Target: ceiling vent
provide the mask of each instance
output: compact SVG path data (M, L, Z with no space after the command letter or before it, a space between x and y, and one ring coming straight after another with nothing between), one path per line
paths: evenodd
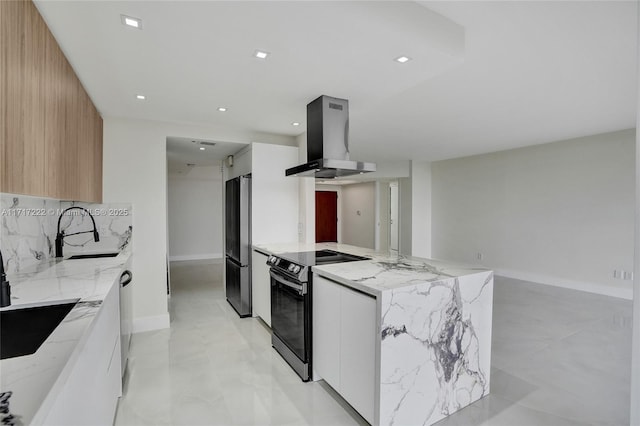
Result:
M193 143L201 145L210 146L215 146L216 144L215 142L201 141L196 140L192 140L192 144Z

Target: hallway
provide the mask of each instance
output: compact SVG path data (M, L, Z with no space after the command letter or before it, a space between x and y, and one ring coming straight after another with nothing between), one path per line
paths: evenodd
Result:
M124 425L345 425L367 424L352 409L342 402L324 382L303 383L288 365L271 347L269 330L260 320L253 318L240 319L224 298L224 289L221 281L223 264L218 261L184 261L171 263L172 291L170 301L171 329L134 334L132 343L128 382L119 406L115 425Z

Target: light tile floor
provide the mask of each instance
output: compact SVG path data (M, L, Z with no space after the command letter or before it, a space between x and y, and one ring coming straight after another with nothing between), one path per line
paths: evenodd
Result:
M222 265L214 262L175 262L171 264L172 294L170 301L171 329L137 334L133 336L127 384L117 412L115 425L214 425L354 425L366 423L323 382L303 383L271 347L269 330L259 320L251 318L240 319L226 301L221 281ZM553 287L496 277L494 294L491 395L441 421L438 425L576 425L580 424L626 425L629 417L631 302Z

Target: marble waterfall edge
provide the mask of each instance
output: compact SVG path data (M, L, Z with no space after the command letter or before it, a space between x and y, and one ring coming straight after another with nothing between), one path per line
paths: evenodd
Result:
M381 294L381 350L380 424L389 425L421 424L430 425L477 400L489 393L493 290L493 273L488 271L469 275L448 278L385 291Z

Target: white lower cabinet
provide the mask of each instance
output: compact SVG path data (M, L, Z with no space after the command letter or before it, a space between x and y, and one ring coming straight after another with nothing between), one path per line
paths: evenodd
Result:
M271 308L269 267L267 263L268 256L259 252L254 250L252 253L252 296L253 316L259 316L267 325L271 326Z
M373 423L375 388L375 352L376 330L376 299L371 296L343 287L341 292L340 305L341 330L340 335L340 393L369 423Z
M44 424L49 425L109 425L113 424L118 398L121 394L120 318L119 309L119 282L116 282L106 296L98 313L93 327L66 382L47 415Z
M312 330L313 370L336 390L340 386L340 325L341 321L340 308L340 300L341 286L314 274L313 279L312 309L313 315Z
M313 369L317 375L328 383L355 409L370 423L374 422L375 393L376 309L376 302L375 298L314 274L313 281Z

